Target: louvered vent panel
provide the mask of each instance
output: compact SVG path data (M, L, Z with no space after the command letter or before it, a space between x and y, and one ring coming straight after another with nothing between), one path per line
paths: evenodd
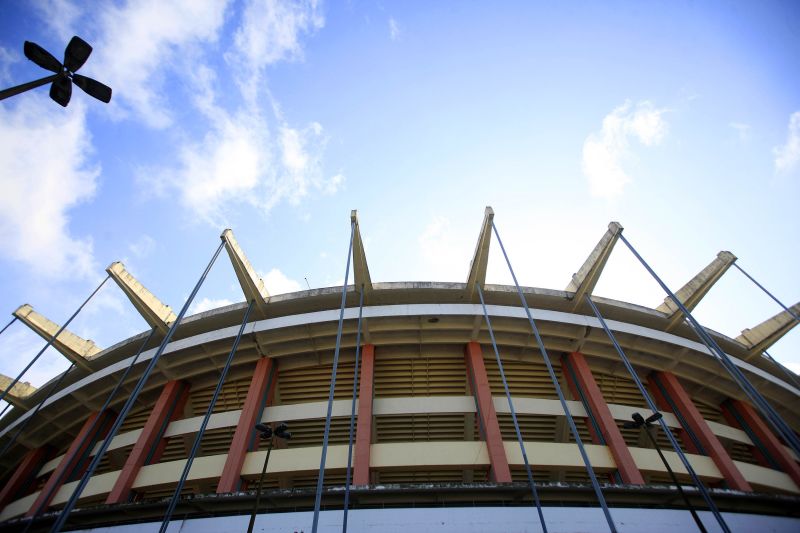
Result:
M206 430L201 441L199 450L197 456L207 456L221 454L227 454L235 431L235 427L228 427L209 430ZM192 435L193 440L196 435Z
M573 483L590 484L591 481L586 470L569 470L564 472L563 477L564 482ZM600 483L607 482L608 480L608 476L599 472L594 472Z
M557 395L544 363L508 360L502 360L505 375L512 396L558 399ZM495 357L489 358L485 356L484 360L487 373L493 395L504 395L505 392L497 363ZM554 370L557 378L561 383L561 365L554 365Z
M316 487L318 480L317 474L301 476L295 476L291 478L291 486L294 488L312 488ZM330 472L326 471L323 482L323 486L344 486L345 482L345 472Z
M416 415L375 416L376 443L419 441L464 441L466 416L462 414L420 414Z
M524 414L518 414L517 416L523 440L553 442L555 441L555 437L557 417L553 416ZM516 442L517 438L512 418L510 414L497 414L503 440Z
M325 419L312 419L310 420L300 420L288 421L289 429L292 435L291 440L285 441L286 447L291 448L314 446L321 446L323 442ZM331 423L329 435L329 445L342 444L347 444L349 441L349 417L339 417L331 419ZM266 449L264 444L260 449Z
M759 464L753 455L751 446L738 442L729 442L729 446L726 446L731 457L735 461L739 461L754 464Z
M466 374L466 367L463 357L443 356L432 356L428 357L388 358L376 357L374 372L374 388L376 397L396 397L450 395L463 395L467 389Z
M101 460L101 461L96 470L94 475L97 475L121 469L128 456L133 448L133 444L122 448L116 449L106 453Z
M217 399L213 412L216 413L241 409L245 401L251 378L249 377L244 377L237 380L226 381ZM214 392L216 388L216 383L202 388L191 391L189 401L193 413L197 416L204 415L211 401Z
M184 459L188 458L188 450L190 449L194 435L189 435L185 437L178 436L167 439L167 443L159 462L167 462L175 460ZM183 442L185 438L188 442Z
M694 400L694 404L705 420L712 421L728 425L722 413L721 409L716 406L696 400Z
M543 483L551 481L552 470L531 467L532 473L535 483ZM511 468L512 480L514 482L528 483L527 473L523 465L519 467L515 466Z
M646 408L646 403L641 393L632 379L624 376L614 376L607 374L593 372L593 376L606 402L610 404L616 404Z
M119 434L134 430L143 428L152 410L150 406L135 408L130 412L121 426L117 434Z
M382 484L408 484L431 483L462 483L464 480L464 470L432 470L430 471L378 471L378 482ZM478 470L474 472L474 481L480 481L484 480L488 477L486 471Z
M279 371L278 384L278 396L281 404L288 404L315 401L324 401L328 400L333 364ZM352 398L352 393L354 369L354 363L339 363L337 370L336 385L334 395L335 399L345 399Z
M635 447L650 448L651 444L649 438L643 433L645 429L624 429L618 421L618 426L626 443L630 447ZM663 432L659 425L657 429L653 428L652 431L660 448L664 451L674 451L672 445L667 437ZM689 453L683 443L677 428L671 428L672 432L682 451Z

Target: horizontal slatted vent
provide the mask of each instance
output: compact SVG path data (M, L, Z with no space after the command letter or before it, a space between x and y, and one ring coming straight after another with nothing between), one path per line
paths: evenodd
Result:
M277 393L281 404L287 404L326 400L328 399L333 368L332 364L279 371ZM354 370L354 363L339 363L337 370L336 385L334 395L334 399L345 399L352 398L352 393Z
M616 404L646 408L646 403L641 393L632 379L622 376L615 376L603 373L593 372L593 376L606 402L610 404Z
M517 418L523 440L553 442L556 430L557 417L545 415L517 414ZM503 440L516 442L517 438L511 414L499 413L497 416Z
M216 401L213 411L215 413L241 409L243 407L251 379L248 375L236 380L226 381ZM205 387L191 390L189 401L192 410L191 412L198 416L205 414L210 403L217 385L216 383Z
M502 362L509 389L512 396L558 399L557 395L544 363L524 361L504 360ZM493 395L504 395L505 392L497 363L495 358L484 357L485 366ZM561 365L554 365L554 370L557 378L561 383Z
M376 355L374 371L374 389L376 397L435 396L440 395L463 395L467 389L466 374L466 368L463 356L457 357L443 355L426 357L411 356L407 358L382 358Z
M420 441L464 441L467 418L464 414L421 414L413 415L375 416L376 439L377 443Z

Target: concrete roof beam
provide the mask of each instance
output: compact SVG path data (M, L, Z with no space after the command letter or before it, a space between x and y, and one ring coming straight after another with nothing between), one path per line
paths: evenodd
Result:
M730 252L721 250L714 260L680 289L675 294L679 301L691 312L714 285L738 258ZM670 297L666 297L664 301L656 310L669 315L669 323L665 331L670 331L684 320L683 314Z
M748 347L748 354L744 360L749 360L761 355L764 351L768 349L799 323L788 311L782 311L754 327L745 330L735 339ZM796 315L800 314L800 301L789 309Z
M351 210L351 222L355 224L353 239L353 260L354 282L357 288L363 285L365 300L366 301L373 288L366 258L356 210Z
M255 301L256 306L264 316L267 312L267 302L270 296L261 277L257 275L254 269L236 240L231 229L225 229L220 237L224 242L234 270L247 301Z
M77 366L91 372L87 359L97 354L101 351L93 341L84 339L64 329L53 342L53 347ZM29 304L24 304L14 311L15 316L43 338L48 341L58 332L59 326L34 310Z
M27 400L29 398L36 392L37 388L33 386L28 382L17 382L10 391L9 390L4 399L14 406L23 409L27 410L29 407ZM13 379L3 374L0 374L0 390L6 390L13 380Z
M572 279L565 290L574 293L571 299L573 303L573 311L583 305L585 295L592 293L615 245L623 228L618 222L610 222L606 232L595 247L577 273L573 274Z
M484 219L482 223L473 258L471 262L466 287L466 291L468 295L468 300L472 302L477 301L475 287L478 283L482 289L484 288L492 233L492 228L494 213L492 207L488 206L485 209Z
M114 262L105 270L112 278L129 299L135 308L150 326L159 329L162 333L166 334L170 326L177 318L169 306L164 304L146 288L131 274L125 268L121 262Z

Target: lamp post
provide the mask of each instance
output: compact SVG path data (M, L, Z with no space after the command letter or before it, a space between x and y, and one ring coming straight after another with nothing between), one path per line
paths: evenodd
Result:
M268 439L268 446L266 458L260 475L255 503L250 518L247 533L252 533L257 512L259 505L263 482L275 437L287 440L291 439L291 433L287 431L288 427L286 423L280 423L273 429L272 427L262 423L255 425L255 430L259 432L261 439Z
M635 428L643 428L653 446L657 452L682 498L686 506L689 510L700 531L704 533L707 531L685 493L674 472L662 452L657 442L650 429L653 425L653 423L661 419L663 415L658 411L646 419L641 414L637 412L632 414L632 421L623 423L623 427L628 429Z
M87 61L92 51L92 47L78 36L73 36L65 49L64 62L59 62L53 55L37 44L26 40L23 49L25 56L42 68L54 73L43 78L0 91L0 100L10 97L51 82L50 97L61 106L66 107L70 101L73 83L91 96L105 103L110 101L112 93L111 88L91 78L74 73Z

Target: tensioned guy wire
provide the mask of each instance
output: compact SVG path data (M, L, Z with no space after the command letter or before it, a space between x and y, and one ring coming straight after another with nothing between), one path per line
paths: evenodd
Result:
M156 331L154 326L140 347L129 365L120 377L116 384L102 406L98 411L99 414L104 413L108 408L111 402L133 368L144 349L151 339ZM88 430L84 433L83 438L78 449L83 448L86 439L93 433L96 426L102 418L98 415L93 421ZM28 531L40 513L45 507L37 510L33 517L32 516L23 533ZM45 502L49 501L50 493L61 486L61 479L57 483L51 485ZM62 472L62 476L67 474L66 470Z
M361 330L363 303L363 284L360 288L359 311L357 329L356 348L354 369L353 390L349 431L349 442L347 459L348 459L346 474L345 493L342 529L343 533L347 532L347 524L349 503L352 461L354 431L356 404L359 379L359 365Z
M0 335L1 334L7 330L18 318L15 314L10 322L5 325L0 331Z
M182 473L166 511L159 532L163 533L167 530L185 482L188 477L193 461L199 449L203 436L228 373L233 359L239 345L242 335L247 324L252 309L256 300L251 300L245 312L243 320L217 384L214 392L206 412L196 436L192 447L183 469Z
M794 386L800 388L800 381L795 373L780 363L765 350L763 353L770 361L780 368L785 375L791 380Z
M61 373L53 385L49 389L43 400L39 402L34 410L19 426L10 441L6 443L0 452L0 457L3 457L15 442L21 433L34 418L39 411L47 401L58 388L63 380L75 366L74 362L62 373Z
M7 394L47 349L54 343L57 338L67 327L83 308L102 287L110 277L108 274L98 286L77 309L72 315L57 331L48 341L46 344L11 383L0 395L0 402L4 399Z
M597 498L611 531L616 533L616 528L587 454L560 386L548 354L532 316L526 300L516 277L494 221L492 221L492 227L510 272L526 314L551 380L557 394L569 426L577 445Z
M713 500L680 447L677 441L663 417L658 420L664 433L689 474L692 480L719 524L726 533L731 532ZM588 293L585 298L616 350L626 369L632 378L649 408L654 414L659 411L652 398L642 383L638 375L596 306Z
M331 418L332 414L332 406L335 388L336 379L342 332L347 289L347 285L349 278L350 262L352 254L354 232L355 230L355 220L351 224L351 232L348 252L346 264L346 270L342 288L340 312L336 340L328 402L321 457L316 490L314 511L312 527L312 533L316 533L318 528L319 515L321 504L321 497L323 485Z
M708 333L647 263L625 237L621 233L619 237L681 311L699 337L706 345L709 351L731 375L748 397L767 419L776 431L792 449L800 457L800 439L773 408L755 388Z
M499 353L487 309L484 300L482 291L479 284L475 283L477 288L490 337L498 366L506 397L509 406L516 435L523 459L533 500L536 506L543 532L547 533L547 527L544 519L542 507L535 484L517 418L501 359Z
M800 317L789 308L782 303L782 302L763 286L751 276L734 261L733 266L735 267L743 274L749 279L779 305L794 318L795 321L800 321Z
M180 311L178 316L169 329L150 362L134 388L103 443L73 492L70 498L51 529L50 533L58 533L64 525L74 507L113 439L116 435L136 401L152 371L166 348L192 302L224 246L224 241L219 245L203 273Z

